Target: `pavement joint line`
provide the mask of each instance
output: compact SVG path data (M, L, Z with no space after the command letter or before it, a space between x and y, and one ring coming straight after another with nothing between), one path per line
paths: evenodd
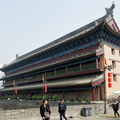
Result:
M115 117L115 115L111 115L101 114L97 114L94 116L99 117Z

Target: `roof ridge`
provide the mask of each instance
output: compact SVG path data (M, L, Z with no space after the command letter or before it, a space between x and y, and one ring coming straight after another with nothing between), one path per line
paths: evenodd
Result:
M41 52L43 52L58 45L67 41L74 37L78 36L86 32L87 30L87 32L101 24L101 23L106 21L107 22L111 19L113 19L113 10L115 6L114 2L110 8L108 8L110 9L106 8L106 15L105 15L102 17L92 22L88 23L88 24L83 26L83 27L77 29L59 38L49 43L38 48L27 53L20 56L17 56L15 60L9 64L5 66L5 67L13 64L25 59L37 54Z
M51 44L57 42L61 42L63 40L68 38L68 35L70 37L73 35L78 33L76 32L81 32L81 30L85 30L89 28L90 25L91 27L91 24L95 25L95 27L99 25L100 24L95 23L97 22L102 23L103 22L103 18L104 20L106 16L104 16L86 25L71 32L53 41L47 44L40 47L25 54L18 57L17 59L19 59L25 56L25 55L29 55L30 53L35 52L38 50L42 49L42 48L46 49L44 48ZM93 26L92 25L92 27L93 27ZM70 35L71 35L71 36L70 36Z

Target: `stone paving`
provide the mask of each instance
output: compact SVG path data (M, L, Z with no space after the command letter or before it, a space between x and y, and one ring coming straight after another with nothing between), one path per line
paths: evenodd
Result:
M0 120L42 120L40 115L38 111L36 110L38 109L34 109L30 112L29 110L25 111L27 110L21 110L17 111L19 110L14 110L0 111ZM73 115L72 113L73 118L68 117L71 115L68 114L66 115L68 119L69 120L120 120L120 118L114 118L113 114L109 115L111 114L104 115L102 114L98 114L90 116L84 117L79 115L77 116L76 117L74 112ZM52 114L51 116L51 120L59 120L59 114ZM23 113L25 114L22 114Z
M84 105L80 104L81 105L77 104L79 105L71 105L67 106L67 110L66 115L68 119L69 120L120 120L120 118L114 118L113 116L113 112L112 108L107 105L107 115L100 115L98 114L103 114L104 112L104 105L102 104L82 104ZM39 107L37 108L22 109L8 110L0 110L0 120L42 120L40 116L40 114ZM59 115L57 105L56 106L52 106L51 104L51 110L52 112L51 116L51 120L59 120ZM81 115L81 111L83 107L92 107L92 116L87 117L79 116ZM73 116L73 118L69 118L69 116ZM120 114L120 111L119 112Z
M79 118L68 118L68 120L120 120L120 118L114 118L112 115L111 117L103 116L97 117L99 116L94 116L84 117L80 116ZM41 117L40 116L36 116L36 117L29 118L28 116L28 118L16 119L9 119L9 118L6 120L41 120ZM51 120L59 120L59 118L51 118ZM1 119L1 118L0 116L0 120L3 120L5 119ZM64 120L64 119L63 118L63 120Z

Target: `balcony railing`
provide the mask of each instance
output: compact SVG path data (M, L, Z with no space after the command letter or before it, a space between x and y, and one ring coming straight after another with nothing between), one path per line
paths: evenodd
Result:
M44 74L46 79L47 78L56 76L69 74L74 73L80 72L81 71L81 72L84 71L92 70L96 69L96 62L95 61L90 63L82 63L80 67L80 64L74 65L75 66L70 66L63 68L50 71L46 72L46 74L44 73L34 74L33 76L31 75L32 76L28 76L21 78L19 78L16 80L15 81L16 84L24 83L25 81L25 83L30 82L34 82L36 80L42 80L42 75ZM6 85L11 85L12 84L13 86L13 81L7 81L3 84ZM100 68L100 62L98 62L98 68ZM80 69L81 67L81 70Z
M88 64L83 64L82 67L82 71L93 70L91 69L96 69L96 63L92 63Z
M81 71L80 70L80 65L79 64L75 66L68 67L68 73L73 73Z
M56 75L61 75L66 74L66 68L62 68L64 69L60 69L56 70Z

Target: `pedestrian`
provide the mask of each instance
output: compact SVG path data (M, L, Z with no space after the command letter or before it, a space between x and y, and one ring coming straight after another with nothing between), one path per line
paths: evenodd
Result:
M120 94L118 97L119 109L120 107Z
M51 113L50 108L48 104L48 101L47 100L43 100L43 103L40 107L40 112L42 119L43 120L50 120L50 115Z
M64 99L61 99L60 103L58 105L58 111L60 114L60 120L62 120L62 118L63 116L65 120L67 120L67 119L65 115L66 109L67 109L66 105L64 101Z
M115 98L113 105L112 103L112 107L114 112L115 118L117 113L118 117L119 117L119 112L118 114L119 106L118 102Z

